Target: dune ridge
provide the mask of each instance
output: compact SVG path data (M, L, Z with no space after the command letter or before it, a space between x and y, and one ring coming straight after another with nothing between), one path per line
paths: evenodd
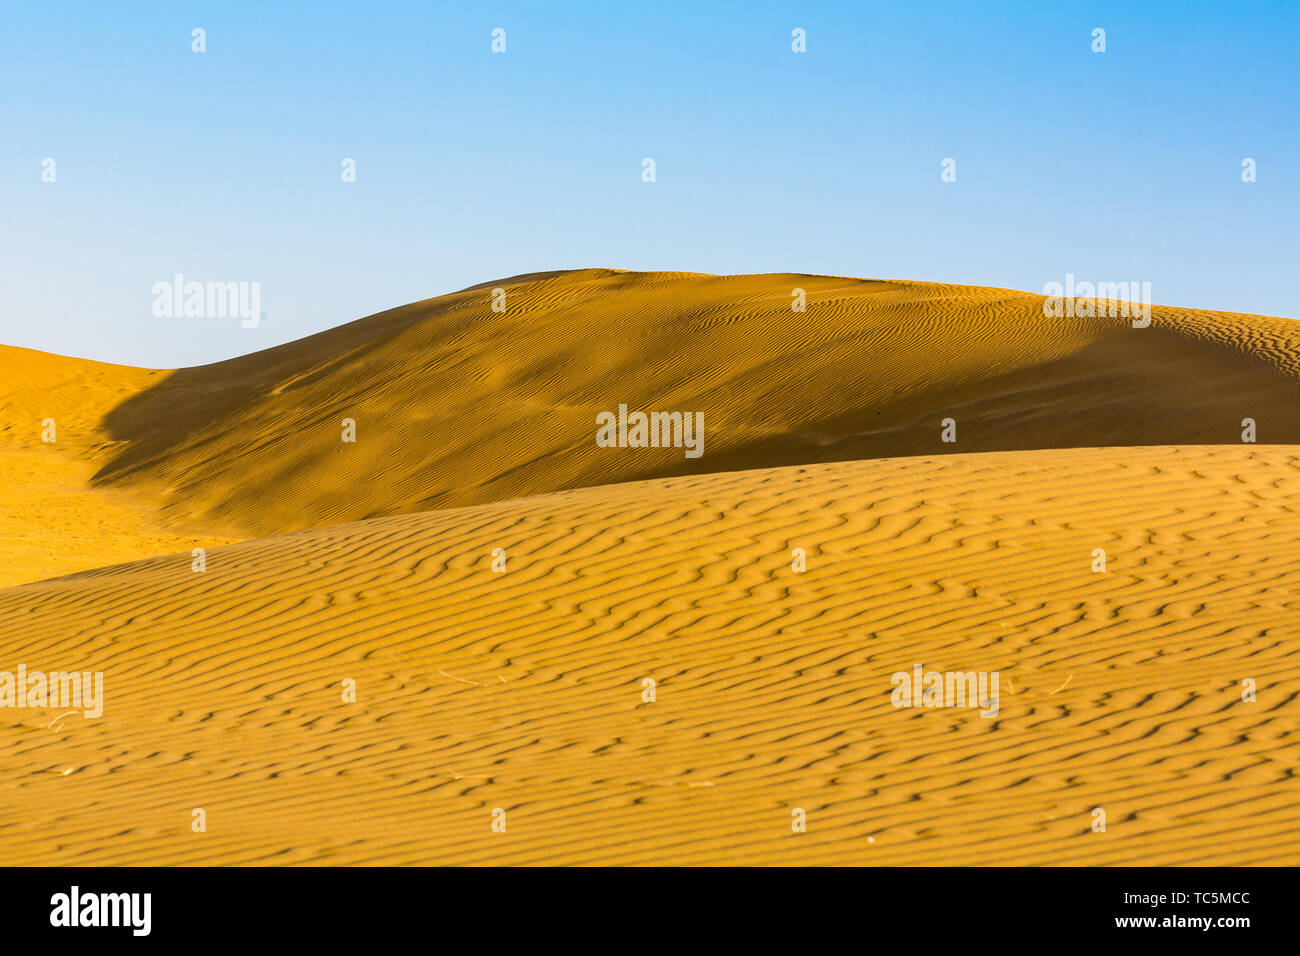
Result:
M384 515L469 505L631 480L839 460L1035 448L1240 442L1242 418L1255 418L1261 442L1300 443L1300 334L1289 320L1156 306L1151 328L1133 329L1126 318L1046 318L1041 295L966 286L798 275L720 276L593 269L502 280L395 309L293 343L218 364L156 376L110 408L97 424L96 488L137 491L177 530L242 538ZM697 410L705 415L707 452L696 461L671 448L614 454L595 446L596 415L622 403L635 410ZM957 420L957 444L940 442L940 419ZM356 443L340 442L344 418L356 421ZM806 312L790 310L796 287L806 294ZM493 312L493 288L505 291L505 312Z

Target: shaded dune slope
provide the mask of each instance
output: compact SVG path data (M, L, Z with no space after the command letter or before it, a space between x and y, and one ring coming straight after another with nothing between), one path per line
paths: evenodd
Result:
M1294 629L1300 606L1300 455L1288 447L1093 448L841 463L663 479L328 527L218 548L200 575L178 554L0 591L0 660L105 671L105 715L97 720L10 709L0 713L0 853L11 863L547 863L1216 864L1295 863L1300 857L1300 662ZM936 670L999 670L1002 712L892 708L890 674L920 664ZM340 680L357 680L358 703L341 703ZM791 833L792 808L808 811L808 833ZM1093 808L1107 809L1108 832L1090 832ZM508 811L507 833L490 832L492 809ZM1092 573L1092 549L1108 549L1107 573ZM207 833L190 832L193 807L206 809ZM641 702L643 678L658 680L657 702ZM791 571L794 547L807 549L808 572ZM494 548L507 550L506 573L490 569ZM1242 679L1258 682L1258 700L1241 700Z
M180 370L121 402L98 425L112 448L95 477L99 487L135 488L159 503L167 520L244 537L376 516L462 506L609 483L779 465L911 455L1059 447L1241 442L1241 419L1255 418L1261 442L1300 443L1300 334L1289 320L1156 307L1151 328L1133 329L1126 318L1045 318L1041 296L999 289L795 275L733 276L586 270L502 280L393 310L277 348L210 366ZM689 460L680 448L613 450L595 446L596 415L622 404L644 411L699 411L705 415L705 454ZM957 444L940 442L940 418L957 420ZM356 443L340 441L343 419L356 421ZM794 288L806 290L807 311L790 310ZM495 287L506 290L505 312L491 310Z

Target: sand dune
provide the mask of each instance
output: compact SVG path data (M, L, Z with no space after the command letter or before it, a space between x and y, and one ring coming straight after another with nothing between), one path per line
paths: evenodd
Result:
M228 543L234 538L167 528L152 496L92 480L100 467L120 450L98 426L121 403L167 377L171 373L78 360L25 349L0 347L0 538L0 588L150 555Z
M26 710L0 710L0 853L13 864L425 863L1266 864L1300 860L1300 666L1295 623L1300 606L1300 453L1284 446L1038 450L830 464L664 479L328 527L217 548L202 575L178 554L0 591L0 661L104 671L106 704L99 720ZM895 709L890 674L914 667L1001 672L1001 713L991 720L970 709ZM791 549L807 549L807 573L791 570ZM1093 548L1108 550L1107 573L1092 572ZM807 833L791 832L792 809L807 811ZM358 702L341 702L343 679L357 680ZM191 810L206 810L207 833L191 832ZM1090 830L1095 807L1108 811L1107 832ZM507 811L507 832L491 832L493 809ZM645 677L658 681L656 702L641 702ZM1242 679L1258 682L1258 700L1242 702ZM491 570L495 548L506 549L507 571Z
M1134 329L1127 318L1045 318L1038 294L961 286L793 275L722 276L585 270L503 280L379 314L285 346L219 364L160 375L117 403L94 427L104 446L95 487L138 491L156 503L168 525L188 532L248 537L370 517L468 505L631 480L839 460L1035 448L1240 442L1242 418L1257 420L1260 442L1300 443L1300 332L1290 320L1157 307L1151 328ZM613 453L594 444L596 415L622 403L634 410L702 411L707 435L703 458L691 459L672 447ZM957 444L940 442L940 419L957 420ZM356 443L341 442L343 419L356 421ZM505 313L492 311L493 287L505 289ZM790 310L795 287L806 292L807 311Z
M1295 622L1300 605L1300 326L1287 320L1156 306L1151 328L1133 329L1127 318L1045 318L1042 296L1000 289L793 275L737 276L587 270L519 276L393 310L284 346L210 366L165 373L0 347L0 699L7 670L103 672L102 716L60 706L0 708L0 857L14 864L1240 864L1300 862L1300 649ZM704 413L704 450L597 447L596 416L619 408ZM914 669L999 674L999 709L894 707L892 675ZM956 420L957 443L940 442L940 419ZM1254 419L1260 444L1242 443L1242 419ZM794 288L806 291L807 312L790 311ZM207 570L192 569L194 547L207 548ZM341 441L343 418L355 420L356 442Z

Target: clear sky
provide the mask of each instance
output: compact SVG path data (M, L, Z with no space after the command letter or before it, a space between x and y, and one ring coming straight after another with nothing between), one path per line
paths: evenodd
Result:
M1150 281L1154 302L1296 317L1300 244L1300 2L730 3L252 2L160 2L5 3L0 48L0 342L143 366L193 365L254 351L389 308L516 273L591 266L723 273L800 272L943 281L1041 291L1047 281ZM179 272L188 280L259 282L264 322L249 330L236 319L155 317L151 287ZM806 30L807 53L791 52L793 28ZM1242 183L1242 159L1256 160L1257 182ZM206 30L206 53L191 52L193 28ZM492 53L492 29L506 30L506 53ZM943 159L955 158L957 182L941 182ZM356 183L341 181L343 159L356 159ZM656 182L642 182L643 158L656 160ZM1096 27L1106 29L1106 53L1091 51ZM55 159L55 182L42 182L44 159Z

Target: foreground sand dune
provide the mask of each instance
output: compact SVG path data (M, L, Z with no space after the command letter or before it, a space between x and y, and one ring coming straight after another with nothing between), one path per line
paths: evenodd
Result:
M218 548L198 575L184 553L0 591L0 660L33 668L103 670L106 701L99 720L26 710L0 710L0 859L31 864L439 863L1251 864L1300 862L1300 656L1295 631L1300 602L1300 453L1286 446L1061 449L842 463L664 479L334 526ZM1001 711L894 709L890 674L914 667L1001 672ZM791 832L792 808L807 810L807 833ZM791 571L792 548L808 551L806 574ZM357 680L358 702L341 702L343 679ZM191 811L206 810L207 833L191 833ZM1108 551L1107 573L1091 571L1094 548ZM507 810L507 832L490 831L493 809ZM1107 832L1090 831L1095 807L1107 810ZM641 702L645 677L658 681L656 702ZM1258 683L1258 700L1242 702L1244 678ZM491 570L495 548L506 549L506 573Z
M1041 296L1001 289L797 275L722 276L585 270L500 281L385 312L276 349L139 381L93 424L97 488L138 490L178 532L249 537L383 515L461 506L631 480L839 460L1035 448L1240 442L1242 418L1255 418L1260 443L1300 443L1300 330L1291 320L1156 307L1151 328L1133 329L1128 318L1046 318ZM595 446L596 416L623 403L633 410L696 411L705 415L706 444L701 459L670 447L615 453ZM940 442L940 419L957 420L957 444ZM356 443L340 441L343 419L356 421ZM37 408L22 405L5 416L38 421ZM805 290L806 312L791 311L793 289ZM493 288L503 288L505 312L493 312Z

